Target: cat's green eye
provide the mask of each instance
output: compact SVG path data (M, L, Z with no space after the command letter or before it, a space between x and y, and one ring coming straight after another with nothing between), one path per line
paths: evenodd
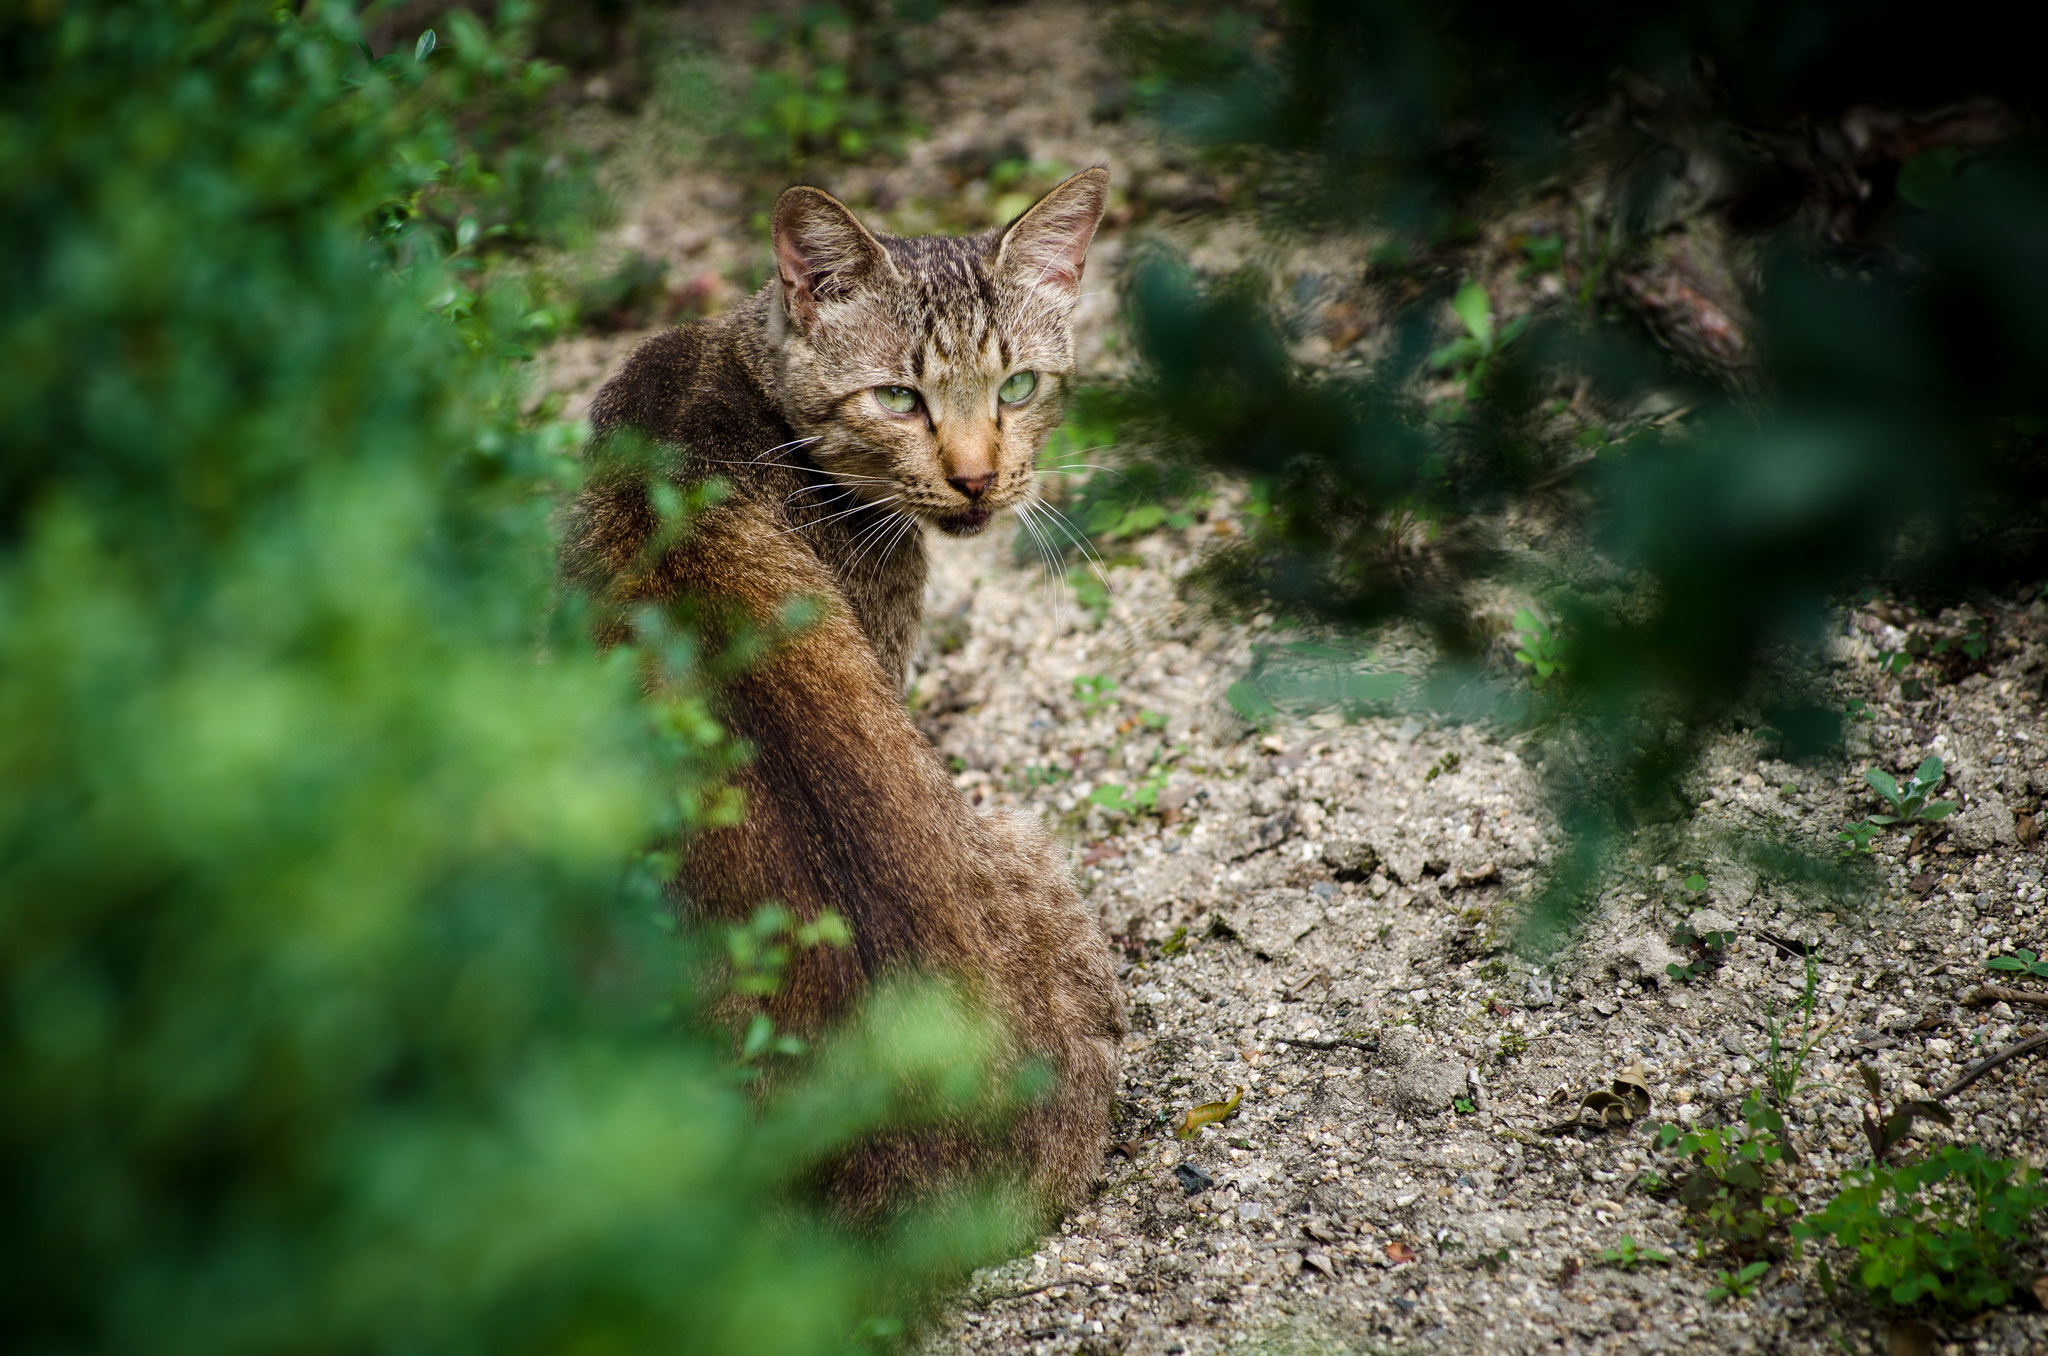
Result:
M1012 374L1000 387L998 393L999 400L1004 404L1015 404L1029 397L1035 389L1037 382L1037 373L1027 370Z
M900 386L884 386L874 388L875 397L884 409L896 414L908 414L915 410L919 403L918 393L911 388Z

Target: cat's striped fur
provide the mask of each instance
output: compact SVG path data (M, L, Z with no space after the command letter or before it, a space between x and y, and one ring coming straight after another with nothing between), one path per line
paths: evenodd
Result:
M872 1218L904 1198L985 1168L1012 1168L1047 1212L1072 1206L1099 1172L1125 1017L1100 926L1078 899L1061 853L1038 826L1019 815L981 812L966 802L902 705L903 674L919 624L926 569L924 529L967 535L1032 494L1035 454L1056 424L1075 359L1070 321L1084 257L1106 200L1107 173L1093 169L1069 179L1005 230L967 238L874 236L830 196L806 187L786 191L773 216L778 278L730 313L648 339L600 392L592 412L596 443L633 429L667 448L662 472L683 485L717 475L732 493L655 560L644 549L658 522L641 478L600 474L575 505L566 552L568 576L599 599L615 638L636 606L690 599L764 623L801 598L824 602L823 616L725 688L720 717L757 752L737 778L748 808L742 825L705 833L689 844L677 887L691 911L737 921L771 898L808 917L833 909L852 925L853 947L802 952L768 1009L782 1028L814 1034L847 1011L880 976L914 969L948 975L997 1022L1005 1068L1042 1060L1058 1080L1052 1091L996 1142L963 1129L871 1143L837 1166L830 1188L849 1218ZM886 408L877 387L916 393L910 413ZM1005 402L1019 371L1038 374L1028 399Z

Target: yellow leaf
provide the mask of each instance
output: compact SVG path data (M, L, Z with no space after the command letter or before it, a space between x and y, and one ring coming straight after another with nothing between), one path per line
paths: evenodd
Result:
M1188 1139L1196 1136L1203 1127L1222 1121L1236 1112L1241 1102L1244 1089L1239 1085L1227 1101L1212 1101L1192 1107L1186 1112L1176 1131L1177 1138Z

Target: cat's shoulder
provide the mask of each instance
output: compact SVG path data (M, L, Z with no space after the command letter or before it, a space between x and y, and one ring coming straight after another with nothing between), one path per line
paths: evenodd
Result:
M722 315L673 327L644 339L600 389L590 408L591 431L599 437L630 428L662 441L694 443L709 439L722 443L774 430L782 418L765 386L760 308L752 298Z

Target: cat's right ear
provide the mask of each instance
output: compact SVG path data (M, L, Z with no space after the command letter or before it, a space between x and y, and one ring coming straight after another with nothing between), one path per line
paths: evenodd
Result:
M846 296L878 273L894 271L885 249L836 198L816 188L801 186L785 190L775 205L771 230L784 310L801 331L810 328L820 304Z

